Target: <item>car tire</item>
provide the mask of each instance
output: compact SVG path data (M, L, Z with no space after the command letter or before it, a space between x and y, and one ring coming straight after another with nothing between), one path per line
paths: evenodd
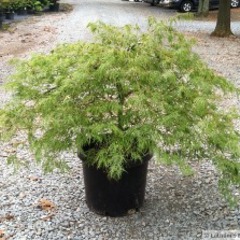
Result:
M180 9L178 9L182 12L191 12L193 9L193 2L190 0L186 0L182 1L182 2L180 6Z
M155 6L160 2L157 0L152 0L152 1L151 5L154 6Z
M232 8L236 8L240 6L239 5L240 0L231 0L231 6Z

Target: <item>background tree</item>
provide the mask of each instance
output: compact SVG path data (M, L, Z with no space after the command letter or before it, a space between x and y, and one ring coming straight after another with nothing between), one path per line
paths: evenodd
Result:
M219 7L219 9L217 19L217 23L215 29L212 33L211 35L213 36L222 37L228 37L233 34L231 30L231 18L230 20L231 14L231 7L230 9L231 0L220 0Z
M203 17L207 17L209 13L209 0L200 0L199 2L197 16Z

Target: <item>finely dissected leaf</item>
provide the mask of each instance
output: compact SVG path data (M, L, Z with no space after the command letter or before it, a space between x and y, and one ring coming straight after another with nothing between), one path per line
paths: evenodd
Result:
M229 184L239 184L239 158L240 154L239 139L239 133L235 128L233 121L239 118L233 109L223 110L220 106L221 100L233 94L238 94L238 90L225 79L216 75L210 70L206 66L191 49L193 43L174 30L173 26L150 18L148 31L143 32L136 26L115 27L99 22L88 25L96 37L96 42L82 42L61 45L47 55L35 55L29 60L17 62L17 71L8 85L13 94L12 101L0 110L0 119L1 135L10 138L22 130L28 132L28 139L38 161L46 171L66 167L59 158L59 154L64 151L84 151L90 144L98 147L97 151L92 149L84 152L88 163L104 169L108 172L109 177L119 179L124 171L128 161L140 161L141 157L148 152L154 153L157 159L168 164L176 164L187 174L191 174L191 169L188 164L190 160L207 159L212 160L219 170L223 179Z

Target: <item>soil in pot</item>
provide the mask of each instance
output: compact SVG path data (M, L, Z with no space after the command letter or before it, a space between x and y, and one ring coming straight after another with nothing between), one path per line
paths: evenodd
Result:
M89 209L96 213L101 215L105 215L115 217L127 215L129 213L133 212L138 211L143 204L145 192L147 171L148 161L151 159L152 155L148 154L143 157L142 163L133 164L132 166L129 166L123 174L120 180L116 181L108 178L107 173L103 170L92 166L88 166L83 159L83 168L85 188L86 200L87 205Z

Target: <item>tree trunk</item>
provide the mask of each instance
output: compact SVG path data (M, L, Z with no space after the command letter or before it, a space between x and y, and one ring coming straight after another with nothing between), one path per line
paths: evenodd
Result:
M217 23L215 29L212 33L211 36L224 37L228 37L233 34L231 30L231 21L230 17L231 15L231 11L230 6L231 0L220 0L219 7L218 15L217 19Z
M209 13L209 0L200 0L199 3L198 7L198 11L197 16L202 17L207 17Z

